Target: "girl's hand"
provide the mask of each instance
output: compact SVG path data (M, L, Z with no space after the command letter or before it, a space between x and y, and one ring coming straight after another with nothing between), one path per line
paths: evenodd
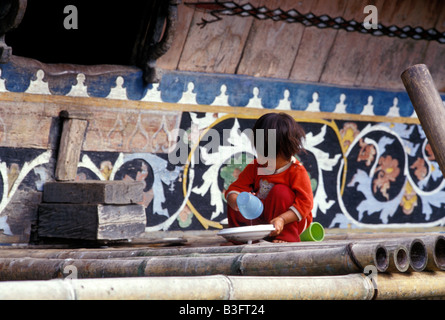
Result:
M282 231L284 227L285 223L285 219L280 216L278 216L270 221L270 223L274 225L275 230L270 233L270 235L271 237L279 235Z
M291 210L287 210L287 211L278 216L270 221L270 223L274 225L275 229L275 231L270 232L270 236L276 236L280 234L283 230L284 226L288 223L291 223L298 220L298 218L296 214Z

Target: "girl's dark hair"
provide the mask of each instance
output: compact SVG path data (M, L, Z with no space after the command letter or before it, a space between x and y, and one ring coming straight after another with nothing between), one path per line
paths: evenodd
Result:
M303 143L305 136L305 131L292 117L285 113L268 113L260 117L256 122L253 128L253 140L254 146L257 152L263 153L269 157L279 155L289 160L294 155L304 150ZM269 129L275 130L276 142L276 155L272 155L268 154L269 138ZM259 129L263 129L265 131L259 131Z

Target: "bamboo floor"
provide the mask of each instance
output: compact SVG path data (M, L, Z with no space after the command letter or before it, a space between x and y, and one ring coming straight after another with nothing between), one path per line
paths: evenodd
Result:
M0 246L0 299L19 299L23 298L56 299L86 298L109 299L113 298L130 299L226 299L339 299L360 300L383 299L442 299L445 295L445 230L441 228L393 230L380 231L359 229L355 230L327 229L325 239L321 242L309 242L278 244L262 241L253 244L227 245L227 241L216 233L220 230L152 232L132 240L103 243L48 242L37 245L18 244ZM67 279L75 281L69 283L69 295L54 296L54 288L45 289L46 285L58 283L67 286ZM125 284L120 296L109 296L110 287L118 289L122 280ZM85 288L92 288L90 293L85 294ZM93 285L92 280L101 282ZM48 297L44 292L52 292Z

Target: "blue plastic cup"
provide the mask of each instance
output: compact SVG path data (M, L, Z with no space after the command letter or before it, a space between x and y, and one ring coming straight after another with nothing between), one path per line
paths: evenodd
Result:
M242 215L247 219L252 220L257 218L262 214L263 210L263 204L260 199L253 195L253 194L246 192L241 192L236 199L238 207Z

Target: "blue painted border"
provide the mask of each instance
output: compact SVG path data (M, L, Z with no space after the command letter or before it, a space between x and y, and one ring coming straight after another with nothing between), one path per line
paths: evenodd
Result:
M336 106L340 101L342 94L345 98L344 103L346 107L342 113L351 114L363 114L364 106L368 104L368 98L372 97L373 108L367 110L367 115L384 116L390 115L389 110L394 104L394 99L397 98L398 117L414 117L414 109L408 95L405 91L360 88L337 86L315 83L304 83L278 79L260 78L238 75L212 74L174 71L165 71L159 84L144 84L141 71L129 71L121 74L111 73L99 75L86 75L85 84L89 97L106 98L116 86L116 79L120 76L124 79L122 87L125 91L124 99L151 101L143 98L149 94L159 96L161 102L176 103L184 103L202 105L211 105L221 93L222 86L226 86L227 106L238 107L246 107L252 99L257 98L256 108L273 109L277 108L281 100L288 96L290 110L306 111L313 100L315 92L318 98L319 106L315 111L328 112L336 112ZM26 67L11 63L0 65L1 73L0 81L4 82L4 90L11 92L27 92L31 82L36 80L37 67ZM43 82L47 83L51 95L66 95L77 84L76 73L58 75L45 75ZM195 97L194 102L184 98L186 92ZM254 91L258 89L258 96L254 97ZM191 83L193 90L189 92ZM445 93L441 97L445 101Z

